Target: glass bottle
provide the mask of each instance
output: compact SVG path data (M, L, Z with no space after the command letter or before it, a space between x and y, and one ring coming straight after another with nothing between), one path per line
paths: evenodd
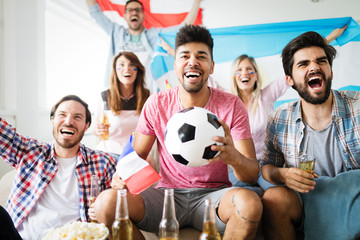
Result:
M206 199L205 202L205 211L204 216L203 229L201 234L199 238L199 240L221 240L221 237L218 231L216 222L215 217L215 209L213 203L211 199Z
M179 224L176 218L175 210L174 197L174 190L172 189L165 189L164 203L163 208L163 213L162 218L159 225L159 236L160 240L178 240L179 238Z
M99 177L96 175L92 175L91 178L91 183L90 200L90 205L94 203L96 199L100 192L99 183ZM98 222L95 220L91 220L91 222L96 223Z
M305 139L304 148L302 155L300 157L298 165L299 168L307 172L314 174L315 170L315 166L316 160L314 153L314 146L313 133L308 131Z
M100 138L103 140L108 140L109 138L109 126L110 126L108 117L106 112L107 110L107 104L104 100L103 105L103 111L100 119L101 123L103 123L106 127L106 132L105 130L101 136L100 134Z
M127 199L127 190L125 189L120 189L122 190L117 190L117 199L115 216L115 220L112 226L112 239L115 240L132 240L133 238L133 233L132 224L129 218L128 212Z

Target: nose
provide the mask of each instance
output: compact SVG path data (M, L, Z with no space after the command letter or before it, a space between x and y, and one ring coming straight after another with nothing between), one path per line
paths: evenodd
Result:
M188 61L188 65L191 66L198 66L199 63L198 62L197 58L195 56L191 55Z
M73 121L73 119L71 115L68 115L65 119L65 123L68 125L72 125Z
M320 67L318 63L314 61L312 61L309 66L310 70L310 72L318 72L316 71L320 70Z

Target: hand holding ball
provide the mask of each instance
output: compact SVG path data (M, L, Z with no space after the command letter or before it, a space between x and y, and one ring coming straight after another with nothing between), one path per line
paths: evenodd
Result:
M194 107L185 109L173 115L168 121L165 133L165 145L168 151L177 162L192 167L204 166L210 162L207 160L214 158L219 152L210 150L212 145L222 145L222 143L218 143L212 140L214 136L225 136L224 129L218 121L216 116L211 112L203 108L197 107Z

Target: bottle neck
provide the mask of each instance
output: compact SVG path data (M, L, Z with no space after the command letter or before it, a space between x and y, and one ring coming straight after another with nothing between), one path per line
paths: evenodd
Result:
M205 209L203 227L203 231L205 230L211 232L217 232L216 218L214 205L211 199L207 199L205 202Z
M127 202L127 197L126 199L127 194L126 189L122 189L117 191L117 201L116 208L115 219L127 219L129 218Z
M167 191L173 189L167 189L165 190L164 205L162 218L171 219L176 219L175 209L174 198L173 191Z

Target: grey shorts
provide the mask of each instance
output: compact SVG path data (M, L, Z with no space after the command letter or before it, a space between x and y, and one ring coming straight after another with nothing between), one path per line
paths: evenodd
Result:
M205 208L205 204L204 203L207 198L211 198L213 200L216 210L223 195L228 191L238 187L223 187L221 188L204 188L182 189L174 189L174 196L176 217L181 228L188 226L190 226L200 231L202 230L203 220ZM151 232L158 233L159 229L159 224L162 217L162 213L164 196L164 189L157 189L151 187L141 193L144 202L145 210L145 216L143 220L136 225L139 229ZM223 234L225 230L226 224L221 221L217 214L216 216L216 221L219 232Z

